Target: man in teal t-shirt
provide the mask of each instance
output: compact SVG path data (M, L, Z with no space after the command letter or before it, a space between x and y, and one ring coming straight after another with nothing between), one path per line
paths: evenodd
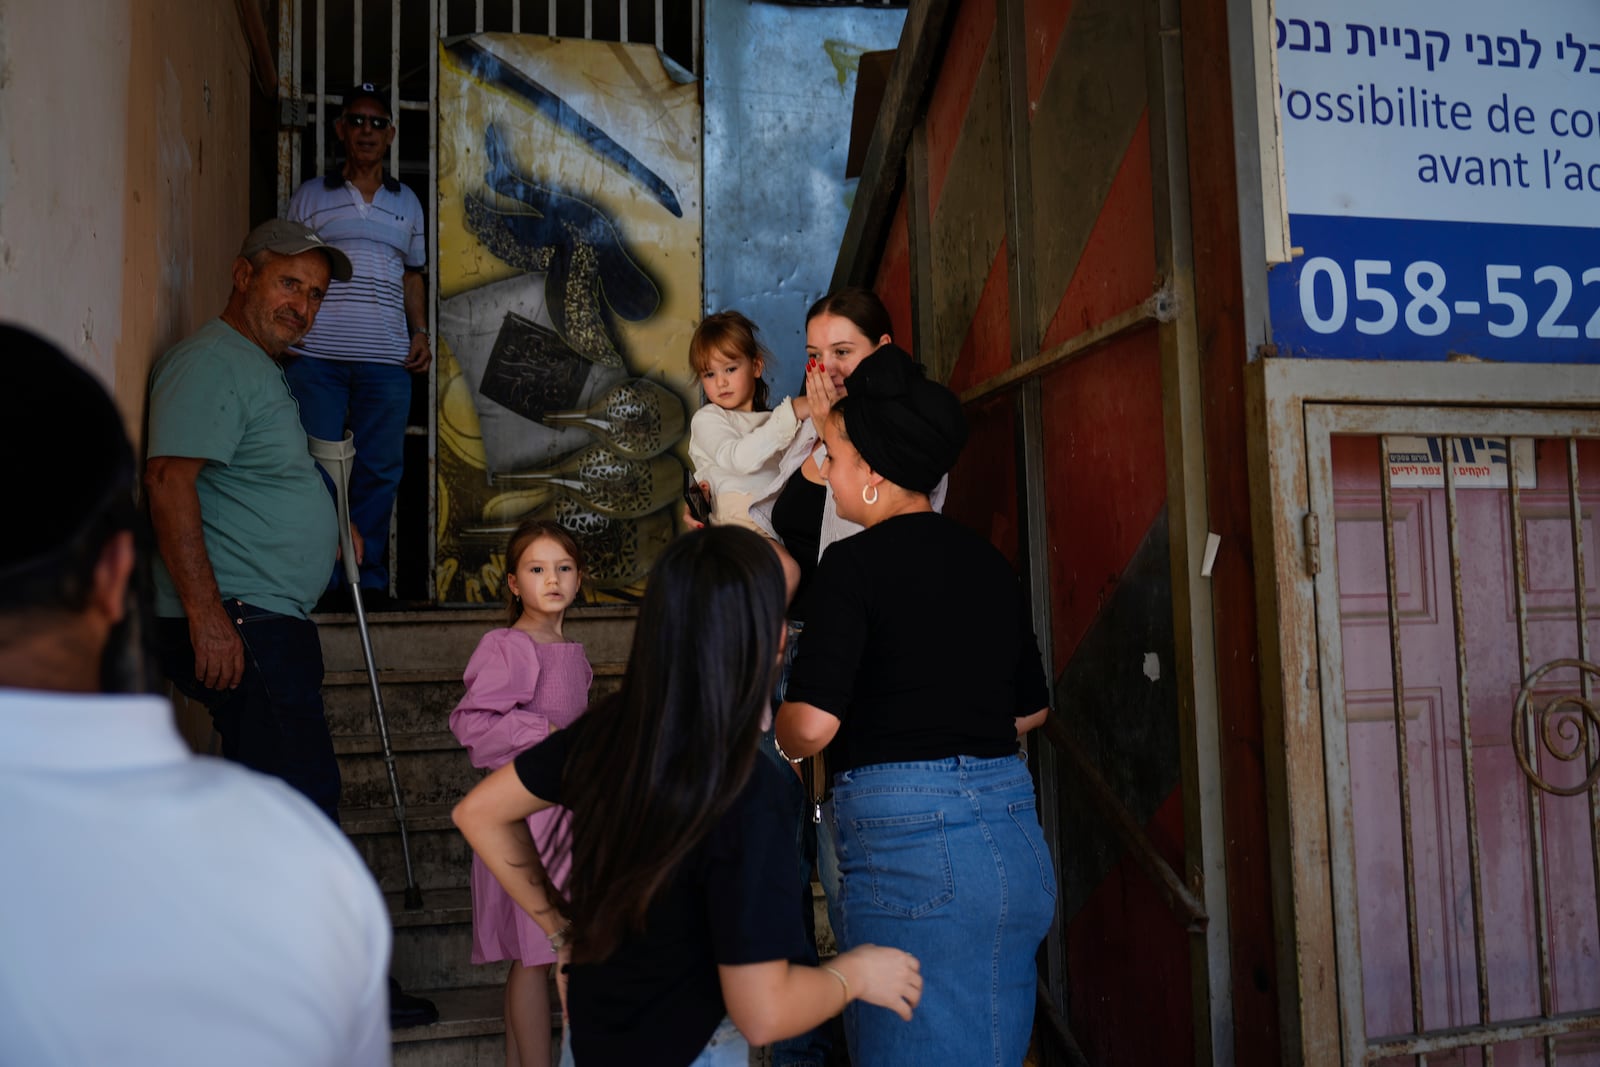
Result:
M233 265L233 289L224 312L160 358L151 374L145 483L160 555L155 565L156 641L163 668L178 688L209 707L228 758L287 781L337 821L339 775L321 698L323 667L317 627L308 617L333 565L338 534L334 507L308 450L307 439L278 359L309 329L330 279L349 280L349 259L304 225L275 219L251 231Z

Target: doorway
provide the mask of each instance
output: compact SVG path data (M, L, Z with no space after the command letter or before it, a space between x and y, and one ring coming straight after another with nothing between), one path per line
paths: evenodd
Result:
M1293 951L1299 1049L1305 1062L1493 1065L1600 1064L1600 664L1600 572L1594 515L1600 502L1600 408L1555 401L1517 406L1447 402L1476 368L1411 368L1441 386L1469 370L1434 403L1348 402L1335 387L1326 403L1311 392L1281 406L1267 403L1269 436L1295 438L1269 466L1282 641L1276 650L1283 703L1281 767L1288 840L1280 840L1281 934ZM1366 391L1381 392L1391 369L1366 363Z

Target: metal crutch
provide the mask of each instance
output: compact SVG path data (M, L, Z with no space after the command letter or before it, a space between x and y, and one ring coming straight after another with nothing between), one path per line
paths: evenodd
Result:
M349 516L348 483L351 464L355 455L352 433L347 430L342 441L334 442L308 436L309 453L332 479L336 492L337 517L344 570L350 590L367 671L374 713L393 801L394 813L398 825L405 870L404 907L409 910L422 907L421 892L415 881L407 831L404 804L397 776L395 760L387 727L367 621L360 592L359 569L355 556Z

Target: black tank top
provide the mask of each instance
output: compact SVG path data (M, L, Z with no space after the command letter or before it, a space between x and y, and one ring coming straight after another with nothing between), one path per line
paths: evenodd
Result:
M790 619L804 622L804 598L817 564L820 547L822 519L826 498L825 486L806 480L802 469L797 469L790 477L774 504L771 516L773 527L786 548L799 565L801 573L800 583L789 610Z

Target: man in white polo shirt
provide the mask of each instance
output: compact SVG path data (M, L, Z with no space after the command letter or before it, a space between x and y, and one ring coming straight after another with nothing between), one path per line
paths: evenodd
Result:
M120 417L101 384L52 345L25 330L0 324L0 352L12 377L0 430L0 450L27 460L13 464L10 487L23 500L52 502L0 526L0 812L0 1063L45 1067L90 1064L382 1065L390 1062L386 977L392 935L382 895L352 846L311 802L281 781L224 761L192 755L176 731L169 702L148 694L136 623L135 458Z
M325 440L340 440L347 428L353 432L356 454L349 485L351 519L368 546L360 577L364 605L370 610L389 608L387 552L389 521L403 470L404 433L412 395L411 375L424 373L432 359L427 332L424 214L416 194L384 170L396 129L386 92L363 82L344 93L342 114L333 126L346 155L342 166L327 175L306 181L292 196L286 218L308 224L352 260L352 280L331 284L311 331L290 350L297 357L285 369L307 433ZM323 610L347 606L349 598L334 594L318 604ZM330 581L330 592L340 589L345 578L337 566Z

